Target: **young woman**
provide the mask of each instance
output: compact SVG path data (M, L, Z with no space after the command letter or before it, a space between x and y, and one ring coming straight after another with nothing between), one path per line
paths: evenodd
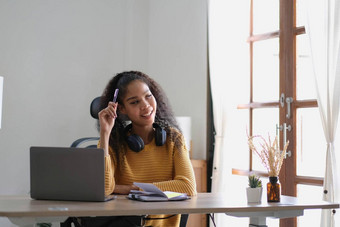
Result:
M131 189L138 189L132 182L152 183L164 191L174 191L188 194L189 195L196 195L196 184L193 170L185 144L184 139L178 127L167 99L161 88L155 81L145 74L136 71L118 73L108 84L102 95L101 104L102 110L98 113L99 119L100 139L98 147L105 149L105 182L106 194L128 194ZM151 220L145 225L158 226L179 226L180 214L170 218L157 220ZM116 102L112 102L116 88L119 90ZM165 217L170 215L161 215Z

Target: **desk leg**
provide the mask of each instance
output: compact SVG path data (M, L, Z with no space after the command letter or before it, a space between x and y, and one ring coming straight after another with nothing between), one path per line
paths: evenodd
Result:
M266 222L266 217L261 216L259 217L250 217L249 220L249 227L267 227Z
M304 212L304 210L281 210L277 211L263 211L243 212L229 212L225 214L236 217L249 217L249 227L267 227L266 222L266 217L279 218L289 218L293 217L302 216Z

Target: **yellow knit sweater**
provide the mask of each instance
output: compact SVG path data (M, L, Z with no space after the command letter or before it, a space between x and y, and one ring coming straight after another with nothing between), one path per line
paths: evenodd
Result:
M105 195L112 194L114 190L115 184L120 185L130 185L134 182L152 183L163 191L174 191L184 193L186 193L191 196L196 195L196 184L193 169L190 161L188 152L185 146L184 139L181 133L174 129L171 129L171 134L176 136L167 136L167 142L162 146L156 146L154 140L145 146L143 150L137 153L129 149L128 148L126 154L120 162L120 168L117 168L117 159L110 147L110 156L105 158ZM176 215L175 217L167 219L155 220L148 221L145 225L160 226L179 226L180 215ZM161 215L165 217L169 215Z

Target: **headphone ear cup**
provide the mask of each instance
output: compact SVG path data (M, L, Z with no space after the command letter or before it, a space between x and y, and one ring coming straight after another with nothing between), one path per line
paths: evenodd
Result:
M139 152L144 149L144 143L142 139L137 135L133 134L133 135L128 136L126 139L128 145L131 150L135 152Z
M154 123L155 133L155 140L156 146L161 146L165 144L166 140L166 131L158 125Z
M129 136L128 137L128 133L132 128L132 124L130 124L126 126L124 130L125 138L126 141L130 149L135 152L139 152L144 149L144 141L137 135L133 134Z
M144 149L144 142L140 136L133 134L129 136L127 135L130 130L131 130L132 126L132 124L131 124L127 126L126 126L125 130L124 134L125 132L126 141L130 149L135 152L139 152ZM156 146L162 146L165 144L167 135L165 130L158 125L159 124L154 123L153 126L155 129L155 140Z

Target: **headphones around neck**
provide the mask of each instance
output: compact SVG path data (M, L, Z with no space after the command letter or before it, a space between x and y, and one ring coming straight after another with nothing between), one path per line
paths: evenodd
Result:
M132 124L130 124L126 126L124 131L126 138L125 138L128 145L131 150L135 152L139 152L144 149L144 142L141 137L135 134L129 135L128 137L128 133L132 128ZM153 127L155 130L155 140L156 146L161 146L165 144L166 140L166 131L162 128L156 123L153 123Z

